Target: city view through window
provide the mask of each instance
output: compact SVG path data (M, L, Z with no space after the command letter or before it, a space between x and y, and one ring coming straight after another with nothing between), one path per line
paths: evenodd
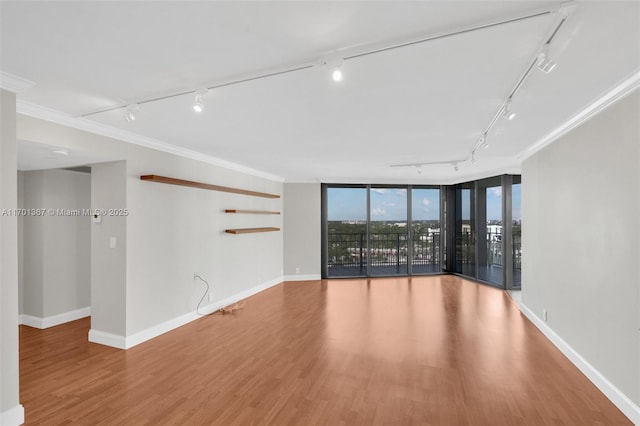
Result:
M326 275L332 277L405 275L437 273L443 271L441 243L441 196L439 187L383 186L371 185L368 189L365 185L356 187L328 186L326 190ZM486 200L480 205L485 211L477 216L485 223L486 229L480 231L476 237L486 241L486 246L479 247L476 259L475 239L472 234L472 196L462 196L460 200L459 222L456 226L456 260L461 269L457 272L502 286L503 251L502 186L486 187L482 193ZM512 249L513 285L520 286L521 184L512 185Z

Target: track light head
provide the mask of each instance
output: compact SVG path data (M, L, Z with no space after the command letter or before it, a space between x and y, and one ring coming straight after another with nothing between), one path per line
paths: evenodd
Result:
M475 150L474 150L471 155L471 161L470 159L471 164L475 164L477 163L477 159L475 155Z
M124 113L124 117L127 122L132 122L136 120L136 115L139 110L139 105L137 104L132 104L127 106Z
M459 167L457 162L453 162L452 165L453 167L455 172L458 172L459 171Z
M486 133L480 138L479 145L480 147L484 149L488 148L489 144L488 145L487 137Z
M344 61L343 57L336 53L334 53L324 61L324 65L331 70L331 76L333 81L339 82L343 80L343 74L341 68Z
M503 113L505 118L508 120L512 120L516 116L515 112L513 112L511 108L512 104L512 98L510 97L507 101L504 107Z
M196 92L194 101L193 108L194 111L199 113L203 111L204 109L204 97L208 94L208 90L204 89L206 90L200 90Z
M332 73L332 79L337 82L339 82L343 80L343 75L341 70L340 67L335 67Z
M540 70L546 73L550 73L556 66L556 62L550 59L549 54L549 45L550 44L546 43L543 48L541 52L538 56L538 61L537 65Z

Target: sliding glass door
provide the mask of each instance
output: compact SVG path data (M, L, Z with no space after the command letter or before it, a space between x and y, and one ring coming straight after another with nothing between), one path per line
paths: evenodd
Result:
M371 265L370 276L408 275L408 244L407 187L401 187L371 186L370 191L370 216L369 249Z
M500 176L495 178L487 179L477 182L477 242L477 278L496 286L502 288L504 283L503 270L503 209L502 184Z
M512 288L521 288L521 268L522 260L521 239L522 227L521 204L521 176L513 176L512 190L511 194L512 200L511 206L512 220L512 248L511 252L512 260Z
M351 276L367 276L367 250L368 190L365 186L355 187L329 187L325 193L327 210L327 215L324 225L326 229L325 234L326 242L325 246L326 258L324 267L326 272L326 276L332 277Z
M323 185L323 277L381 276L414 275L441 272L440 188L434 187L403 185Z
M448 234L447 262L446 270L504 289L521 288L521 224L520 205L521 193L520 176L503 175L495 177L459 184L447 189L447 199L449 204L453 204L452 213L446 218L454 224L453 235Z
M504 175L451 186L377 185L323 185L323 241L323 277L356 277L412 275L451 272L475 279L505 289L520 288L522 256L521 241L521 177L512 175Z
M411 266L413 274L437 273L442 270L441 263L441 252L440 189L430 188L413 188L411 192L411 233L410 237L411 243Z
M455 272L464 275L475 277L476 271L476 263L475 256L476 252L475 235L476 230L475 211L475 204L474 183L468 183L456 186L455 193L455 257L456 261L455 266Z

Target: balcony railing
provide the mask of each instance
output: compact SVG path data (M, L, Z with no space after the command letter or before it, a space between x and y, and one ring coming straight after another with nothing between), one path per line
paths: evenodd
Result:
M366 275L367 261L370 260L372 273L387 274L406 273L409 259L414 272L438 272L440 263L440 233L414 233L410 243L407 233L388 232L390 233L371 233L369 243L369 253L367 253L367 242L366 233L328 233L328 260L329 274L333 276L346 275ZM409 249L411 245L411 258Z
M503 267L502 233L487 232L487 265ZM475 263L474 243L469 232L465 232L458 235L459 244L457 248L459 262L463 264ZM522 257L521 248L521 237L515 234L512 238L512 257L514 270L521 271L521 261Z

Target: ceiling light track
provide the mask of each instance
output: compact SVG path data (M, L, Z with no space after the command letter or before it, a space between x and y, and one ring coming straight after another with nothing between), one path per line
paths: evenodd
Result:
M530 19L554 13L554 9L545 9L540 11L530 13L525 15L484 24L481 24L463 28L456 30L432 35L405 42L401 42L396 44L346 56L344 58L345 60L349 59L353 59L379 53L423 43L464 34L477 31Z
M519 15L506 19L465 27L451 31L431 35L376 48L369 48L362 51L341 57L341 61L353 59L436 40L456 36L507 24L539 17L557 12L557 9L546 8ZM327 65L327 60L317 60L298 64L292 66L227 81L206 87L207 90L211 90L286 74L312 68L319 65ZM182 96L198 94L198 90L189 90L136 101L137 106ZM130 103L105 108L82 114L81 118L126 108ZM331 74L334 81L341 81L344 75L339 64L331 69ZM338 52L334 52L331 56L335 58Z
M551 34L538 50L535 56L521 75L519 79L513 88L509 93L504 103L502 103L485 129L480 138L473 147L469 160L473 164L477 163L477 154L480 149L486 149L489 145L487 139L488 135L501 117L511 120L516 117L512 107L513 99L529 76L537 65L540 70L546 73L551 72L557 64L549 58L549 48L552 41L566 21L569 15L576 8L572 1L564 4L555 12L560 14L560 21L555 24L552 28Z

